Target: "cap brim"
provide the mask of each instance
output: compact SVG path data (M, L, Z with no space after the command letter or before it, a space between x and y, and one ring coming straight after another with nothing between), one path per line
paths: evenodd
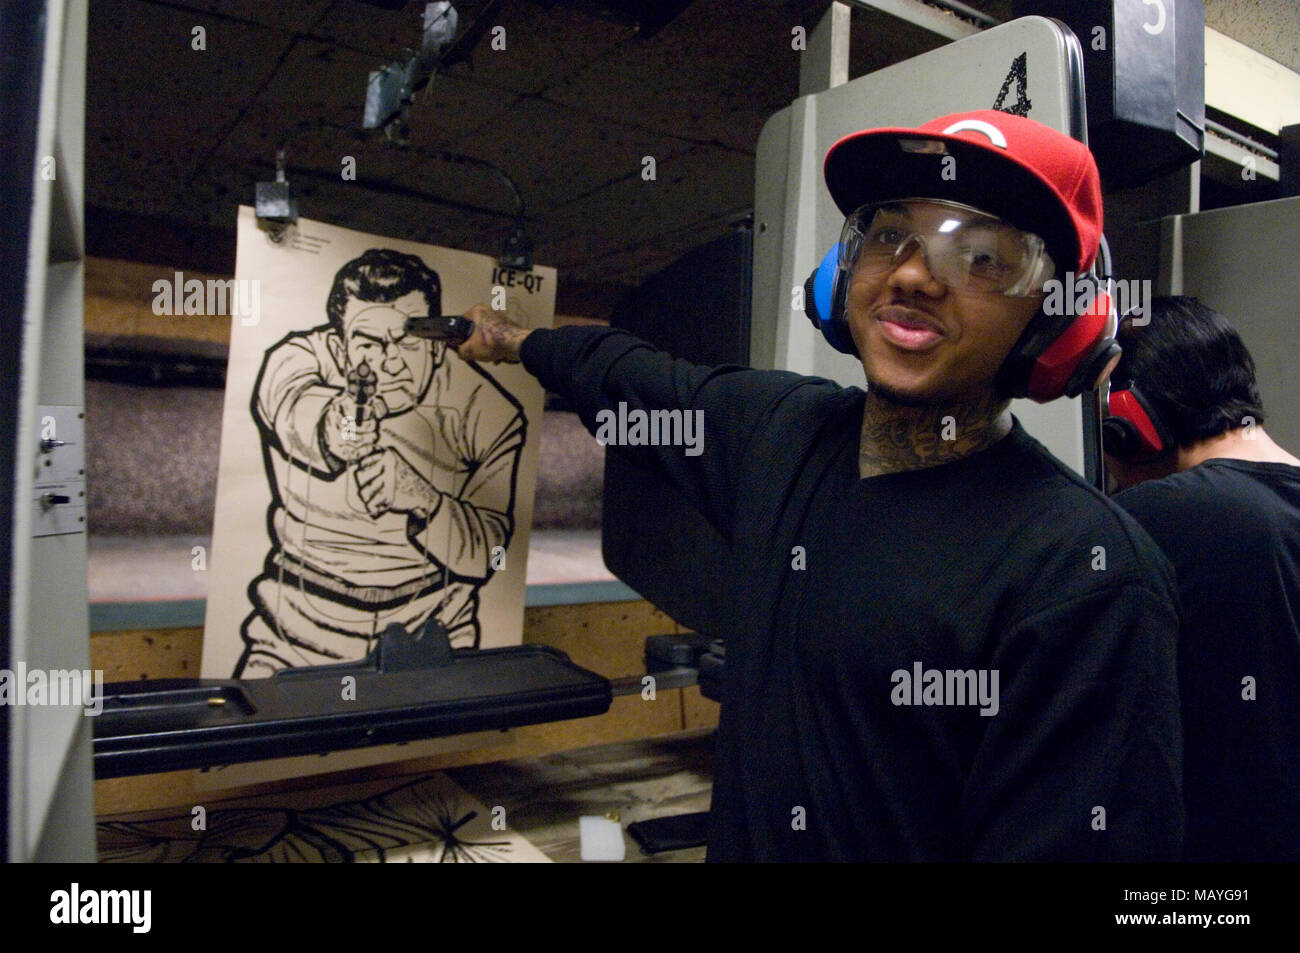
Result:
M1041 236L1058 269L1075 268L1081 256L1077 235L1063 199L1033 172L994 145L983 146L969 139L902 128L866 130L843 138L828 151L823 168L827 187L839 210L847 216L864 204L912 197L944 199L965 204L996 215L1025 230Z

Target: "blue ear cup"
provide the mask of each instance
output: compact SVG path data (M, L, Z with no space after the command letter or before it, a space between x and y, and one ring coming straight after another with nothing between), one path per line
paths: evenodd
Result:
M839 264L840 244L836 243L824 257L816 270L809 276L804 286L804 302L806 314L834 349L843 353L857 356L857 351L843 315L847 284Z

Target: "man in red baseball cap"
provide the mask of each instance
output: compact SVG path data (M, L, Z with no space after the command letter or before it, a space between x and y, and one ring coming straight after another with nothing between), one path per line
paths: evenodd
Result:
M1043 313L1044 287L1049 280L1083 282L1096 257L1102 228L1100 180L1087 146L1035 121L990 110L941 117L916 129L888 128L856 132L834 143L825 159L827 189L847 219L838 251L838 287L825 289L817 318L832 345L862 357L877 392L908 393L923 385L915 376L923 371L948 390L979 383L995 365L995 396L1045 400L1094 388L1119 358L1108 316L1099 296L1089 314L1062 307L1057 314ZM904 262L917 245L923 246L926 272L953 293L936 307L897 311L853 327L849 318L865 314L866 302L843 300L850 290L859 298L864 279L874 278ZM971 322L980 322L988 306L1007 315L989 323L979 343L956 334L966 322L935 313L958 303ZM911 243L881 241L894 233L915 238ZM900 351L908 352L904 370L884 366L899 363Z
M1046 315L1041 307L1047 282L1089 267L1097 250L1102 211L1096 166L1086 147L1040 124L994 111L946 116L916 129L873 129L840 139L826 157L826 184L847 220L810 314L836 347L860 355L866 390L787 372L691 365L613 328L574 327L529 331L478 305L470 313L477 330L459 351L468 360L519 361L548 388L571 398L589 429L614 407L703 415L702 448L635 442L608 447L671 480L731 546L717 571L717 598L728 605L726 682L718 732L709 850L711 860L1076 860L1177 858L1181 834L1180 733L1174 672L1175 592L1170 566L1138 525L1025 433L1008 411L1009 397L1026 393L1040 400L1092 385L1115 356L1104 327L1093 315Z

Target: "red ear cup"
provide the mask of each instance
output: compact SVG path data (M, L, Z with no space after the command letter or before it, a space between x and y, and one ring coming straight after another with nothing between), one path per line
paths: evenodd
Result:
M1098 386L1118 361L1120 352L1113 338L1116 323L1112 299L1105 283L1090 275L1074 280L1076 290L1088 282L1093 286L1088 309L1080 314L1048 315L1041 311L1034 317L1012 350L999 372L998 387L1005 397L1026 397L1042 404L1063 396L1074 396ZM1078 298L1072 296L1068 299L1071 304Z
M1137 457L1162 453L1174 446L1172 436L1160 418L1135 385L1131 384L1125 388L1112 390L1108 402L1109 416L1103 420L1102 433L1104 450L1119 460L1131 460Z
M1038 356L1030 373L1027 392L1029 398L1039 402L1047 402L1064 395L1075 396L1083 390L1077 372L1095 363L1107 337L1107 328L1112 325L1112 299L1106 290L1095 291L1091 308L1076 317L1061 334ZM1077 389L1070 387L1073 382Z

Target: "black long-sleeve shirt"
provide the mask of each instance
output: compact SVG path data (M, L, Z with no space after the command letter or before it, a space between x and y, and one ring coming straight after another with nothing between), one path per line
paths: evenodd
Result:
M1178 620L1172 570L1155 545L1128 516L1056 460L1020 427L987 450L943 466L859 479L857 456L865 392L790 372L697 367L614 329L571 327L531 333L520 358L547 388L570 397L593 433L600 410L703 410L703 452L689 456L681 446L610 447L658 468L730 543L730 557L716 569L717 597L729 607L726 678L718 733L709 845L709 860L1033 860L1176 859L1181 838L1181 740L1173 649ZM919 664L921 671L968 672L998 686L995 705L927 704L920 688L902 685Z
M1186 838L1184 860L1199 862L1250 861L1300 861L1300 466L1213 458L1182 473L1140 484L1117 497L1168 555L1174 567L1182 602L1183 625L1179 643L1179 682L1186 741L1185 764Z

